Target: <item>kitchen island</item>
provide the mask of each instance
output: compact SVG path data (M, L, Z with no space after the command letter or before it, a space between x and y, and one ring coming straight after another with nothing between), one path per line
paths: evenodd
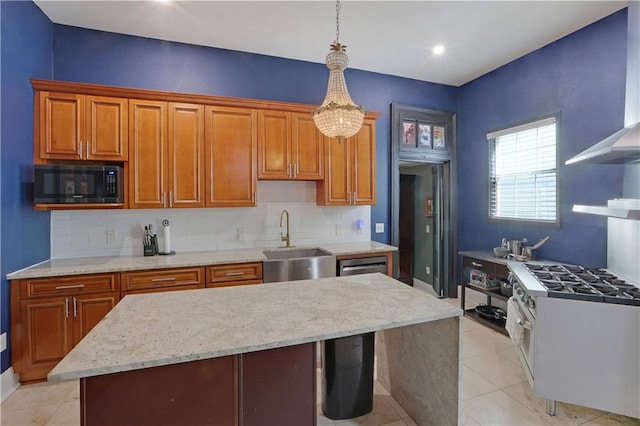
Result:
M80 379L82 424L89 425L109 423L128 424L139 422L142 416L168 424L184 422L187 411L191 421L203 424L252 424L251 419L280 419L279 424L316 424L315 342L376 331L377 379L418 424L458 425L459 413L461 310L382 274L374 274L239 287L181 291L126 296L48 375L50 381ZM301 417L289 419L286 407L301 407ZM226 410L224 416L215 410Z

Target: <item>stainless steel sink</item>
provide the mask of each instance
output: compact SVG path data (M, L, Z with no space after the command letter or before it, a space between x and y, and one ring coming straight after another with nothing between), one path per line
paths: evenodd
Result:
M263 261L263 282L278 282L329 277L336 277L336 260L335 256L328 252L319 248L295 248L293 249L275 249L262 251L267 260Z

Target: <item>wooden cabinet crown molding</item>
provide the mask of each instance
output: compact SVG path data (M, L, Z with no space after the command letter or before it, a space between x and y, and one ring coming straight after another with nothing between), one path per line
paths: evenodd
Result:
M271 110L280 110L294 112L310 113L317 105L302 104L264 100L184 93L103 85L38 79L30 79L33 89L39 91L53 91L61 93L70 93L87 95L132 98L144 100L193 103L220 106L238 107ZM376 119L380 113L367 110L365 118Z

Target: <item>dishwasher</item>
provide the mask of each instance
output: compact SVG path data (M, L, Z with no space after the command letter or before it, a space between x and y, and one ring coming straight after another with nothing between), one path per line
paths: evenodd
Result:
M346 276L379 272L386 274L387 272L387 256L378 256L376 257L353 259L338 260L337 273L338 276Z
M333 339L329 339L322 342L322 411L327 418L337 420L357 417L371 412L373 407L374 347L375 332ZM337 276L347 276L379 272L387 274L387 256L377 256L365 258L338 260L337 265Z

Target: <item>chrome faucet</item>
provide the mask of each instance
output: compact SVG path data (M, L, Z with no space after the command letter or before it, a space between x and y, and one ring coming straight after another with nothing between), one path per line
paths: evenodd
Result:
M284 216L286 212L286 235L282 235L282 232L281 235L281 241L285 241L286 243L286 248L290 247L290 239L289 218L289 213L286 209L281 212L280 221L280 227L282 227L283 216Z

